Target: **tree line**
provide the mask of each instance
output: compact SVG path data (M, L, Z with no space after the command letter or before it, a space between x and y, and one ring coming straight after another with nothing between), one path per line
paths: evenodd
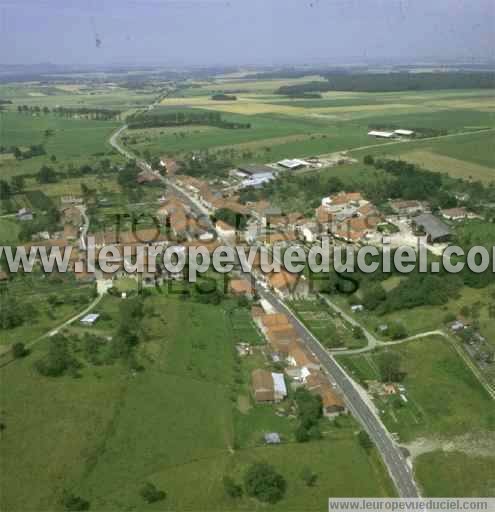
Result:
M204 111L193 109L188 110L153 113L148 112L135 114L126 119L129 129L138 129L158 127L167 127L193 125L204 125L227 129L250 129L251 123L243 123L226 121L220 112L212 111Z
M93 120L102 120L104 121L120 119L122 112L118 110L100 108L80 107L73 107L69 108L65 107L55 107L51 109L46 106L41 107L39 106L31 106L23 104L25 105L18 105L16 110L20 113L41 114L45 114L53 113L61 117L68 118L73 118L76 116L83 116L86 118Z
M490 72L451 72L413 73L395 72L393 73L335 73L325 74L326 81L320 82L312 82L280 87L276 92L277 94L288 95L299 93L337 91L372 92L386 92L461 89L493 89L495 85L495 74Z

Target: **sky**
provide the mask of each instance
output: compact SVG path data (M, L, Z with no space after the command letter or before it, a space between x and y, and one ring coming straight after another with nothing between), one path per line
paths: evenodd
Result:
M339 65L358 61L364 63L394 59L405 63L425 61L429 59L471 62L493 58L495 45L495 2L491 0L0 0L0 64L33 64L43 62L74 65L156 64L166 66L230 66L257 65L270 66L314 64Z

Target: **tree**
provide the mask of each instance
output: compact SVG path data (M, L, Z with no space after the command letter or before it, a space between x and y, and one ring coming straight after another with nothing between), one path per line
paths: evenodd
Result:
M404 376L401 370L401 356L396 352L387 351L382 353L379 357L378 362L378 366L380 371L382 382L398 382L402 380Z
M229 497L234 498L238 498L242 496L243 492L243 490L241 486L235 483L235 482L232 478L228 476L224 476L223 481L224 488L225 492Z
M403 324L399 322L392 322L389 326L388 332L390 336L393 340L396 340L406 338L408 334L407 330Z
M18 359L24 357L28 354L28 352L23 342L17 342L12 345L12 356L16 359Z
M374 157L371 155L365 155L363 161L365 165L373 165L374 163Z
M301 443L308 442L310 439L309 429L306 428L303 424L299 424L295 432L295 437L297 442Z
M306 466L302 469L301 474L301 478L305 483L308 487L310 487L314 486L316 482L318 477L316 473L315 473L307 466Z
M352 329L353 335L357 340L361 340L365 338L365 335L363 330L361 326L355 325Z
M35 363L35 367L41 375L52 377L56 377L61 376L70 371L74 372L81 367L80 363L70 354L67 344L67 341L65 337L61 335L56 335L51 338L48 353L44 357Z
M51 168L45 165L43 166L42 166L39 172L37 177L39 184L53 183L57 181L57 175L55 171Z
M84 511L89 510L90 506L90 502L81 497L69 492L65 492L63 498L62 503L65 509L70 512Z
M0 199L5 200L10 198L11 194L11 188L8 182L4 180L0 180Z
M369 451L373 446L373 444L370 437L369 436L366 431L362 430L361 430L358 435L358 440L361 446L367 451Z
M163 491L158 489L154 484L150 482L146 482L142 487L140 491L140 494L145 501L149 504L164 500L166 497L166 493Z
M17 175L12 178L11 182L13 187L14 187L16 192L21 192L24 188L25 184L25 180L23 175Z
M244 484L247 495L254 497L260 501L273 504L280 500L283 496L286 490L287 485L284 477L275 470L271 465L264 463L254 463L247 471L244 478Z
M2 301L0 309L0 327L3 329L11 329L16 327L20 325L24 322L25 318L21 305L18 302L15 297L9 294L2 297Z

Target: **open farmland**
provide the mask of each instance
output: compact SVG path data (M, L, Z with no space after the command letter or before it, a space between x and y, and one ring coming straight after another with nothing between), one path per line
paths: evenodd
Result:
M0 174L2 178L23 174L34 174L45 164L51 166L70 163L77 165L94 162L97 157L107 155L119 159L113 152L108 142L110 135L119 125L119 121L97 121L82 119L67 119L51 114L34 117L28 114L20 114L16 112L5 112L0 114L0 134L3 145L7 147L13 146L26 147L32 144L42 144L47 154L23 160L17 160L13 158L0 158ZM49 159L53 154L56 158L55 163ZM49 136L45 130L50 130Z
M326 92L316 99L292 99L273 93L276 89L231 89L219 83L200 84L196 88L180 89L180 97L169 96L161 101L162 109L205 109L220 112L226 121L251 124L249 129L229 130L208 126L169 127L127 131L130 149L179 157L194 151L205 150L229 152L233 164L250 161L268 163L284 158L306 157L346 150L356 150L358 156L367 152L390 154L401 154L420 149L429 152L430 148L438 148L438 154L459 160L459 162L438 161L432 165L434 171L446 165L453 176L472 176L476 179L490 180L490 172L486 171L494 166L494 156L489 144L477 142L490 134L469 134L476 131L495 128L495 115L488 106L493 100L492 91L431 91L380 93ZM368 137L367 132L373 126L407 128L435 134L467 134L445 139L418 141L385 141ZM211 99L211 92L231 92L238 99L234 101L216 101ZM474 164L468 169L462 168L465 159ZM449 146L457 147L457 155L450 153ZM458 149L465 144L465 150Z
M490 495L494 487L490 471L485 471L493 462L493 447L495 443L495 415L490 398L448 342L439 338L431 337L427 339L409 342L369 354L339 357L339 361L343 363L359 381L379 379L378 364L380 353L387 349L401 356L401 368L405 375L403 382L407 403L397 396L376 398L377 407L382 411L382 417L390 432L397 432L401 442L410 449L413 457L418 456L416 474L419 482L425 489L428 496ZM466 464L456 465L456 478L448 477L448 460L466 460ZM477 442L481 446L491 447L476 451ZM461 488L455 486L454 482L465 482ZM440 478L430 478L433 473L437 476L436 469ZM472 470L476 472L476 478L471 477Z
M268 460L278 468L288 480L288 494L279 504L280 510L298 510L304 502L306 510L320 510L326 502L329 492L336 495L390 495L394 491L374 450L368 455L359 445L352 429L331 429L335 432L322 441L300 445L291 443L272 448L259 446L240 449L233 446L237 422L252 421L249 417L234 420L230 391L233 375L233 339L229 322L224 308L175 299L161 294L155 294L146 299L146 340L142 342L139 356L145 366L144 371L135 373L119 363L99 366L86 365L77 379L71 377L47 378L37 374L31 365L46 351L47 341L42 342L29 357L2 369L2 384L13 390L2 397L1 407L7 422L7 430L3 433L2 456L8 463L3 474L2 508L52 509L65 488L90 499L92 510L109 510L131 505L140 511L144 506L138 491L144 481L151 481L167 491L166 509L195 509L200 502L203 510L242 510L252 505L248 498L233 502L225 496L221 479L226 473L240 479L247 465L253 461ZM120 300L108 296L94 309L104 316L90 331L101 336L112 335ZM308 465L318 474L319 484L311 490L304 486L299 476L300 470L291 463L296 453L301 465ZM75 323L68 331L71 336L89 331ZM28 401L22 410L15 406L21 398ZM245 323L242 336L251 336ZM29 477L30 493L23 491Z

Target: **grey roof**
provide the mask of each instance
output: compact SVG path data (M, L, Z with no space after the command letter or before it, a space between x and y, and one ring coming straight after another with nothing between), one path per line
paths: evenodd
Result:
M426 233L430 236L432 240L438 239L449 235L452 233L446 224L432 214L423 214L414 218L413 220L417 226L423 226Z
M270 174L268 173L274 174L275 170L267 166L258 164L249 164L247 165L242 165L238 167L238 170L242 172L250 175L263 174Z

